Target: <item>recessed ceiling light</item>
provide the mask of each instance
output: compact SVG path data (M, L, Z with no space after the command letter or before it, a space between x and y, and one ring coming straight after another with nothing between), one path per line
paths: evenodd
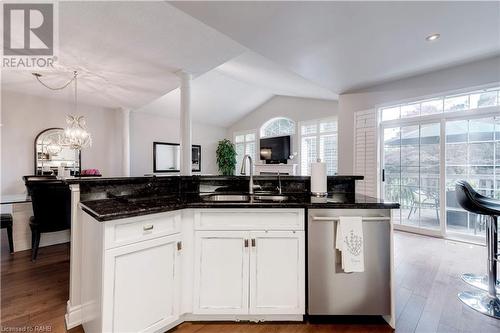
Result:
M440 34L436 33L434 34L432 34L426 37L426 40L429 41L434 41L440 38Z

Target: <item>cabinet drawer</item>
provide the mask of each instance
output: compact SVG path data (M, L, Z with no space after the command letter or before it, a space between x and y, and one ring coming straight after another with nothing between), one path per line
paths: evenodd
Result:
M125 219L106 224L105 239L105 248L111 248L128 244L173 234L180 232L180 212L172 212L170 213L165 213Z
M195 229L200 230L304 230L304 209L266 209L251 208L247 209L199 209L194 212Z

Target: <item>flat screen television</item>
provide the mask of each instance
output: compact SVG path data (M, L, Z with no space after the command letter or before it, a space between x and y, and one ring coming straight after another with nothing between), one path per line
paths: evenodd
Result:
M266 161L266 164L277 164L282 163L286 164L289 158L290 154L290 136L282 136L278 137L266 138L260 140L260 159Z

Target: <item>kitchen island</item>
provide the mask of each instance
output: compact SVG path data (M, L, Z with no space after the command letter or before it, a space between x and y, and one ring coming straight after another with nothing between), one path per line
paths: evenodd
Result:
M199 177L140 178L88 181L72 184L83 190L76 219L80 236L80 273L77 280L80 292L81 305L77 314L87 332L111 332L134 331L148 332L165 331L184 321L212 320L291 321L302 321L307 313L306 295L307 255L307 212L322 212L369 216L376 222L385 225L382 243L373 243L369 234L365 235L367 244L375 244L381 251L377 256L383 257L385 266L381 266L383 281L379 281L386 306L342 314L360 315L364 314L381 315L394 327L394 309L392 280L392 227L390 221L391 209L398 208L397 204L357 195L354 190L355 176L329 177L329 198L318 198L309 197L309 177L283 177L279 196L276 192L276 176L255 177L262 193L249 196L245 191L248 187L247 177Z

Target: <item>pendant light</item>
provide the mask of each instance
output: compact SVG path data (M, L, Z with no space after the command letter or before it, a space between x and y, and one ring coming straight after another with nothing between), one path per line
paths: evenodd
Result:
M67 126L64 132L64 136L63 141L67 145L72 149L79 150L90 147L92 143L91 136L86 127L86 122L84 116L68 115L66 120ZM75 70L73 79L74 83L74 89L75 113L77 114L78 110L77 89L77 73Z
M91 135L87 129L84 116L68 115L66 119L67 126L64 132L61 142L62 145L68 146L72 149L79 150L90 147L92 143ZM39 73L32 73L40 84L51 90L62 90L67 87L74 81L74 114L78 114L77 84L77 71L73 71L73 78L61 87L50 87L41 80L42 75Z

